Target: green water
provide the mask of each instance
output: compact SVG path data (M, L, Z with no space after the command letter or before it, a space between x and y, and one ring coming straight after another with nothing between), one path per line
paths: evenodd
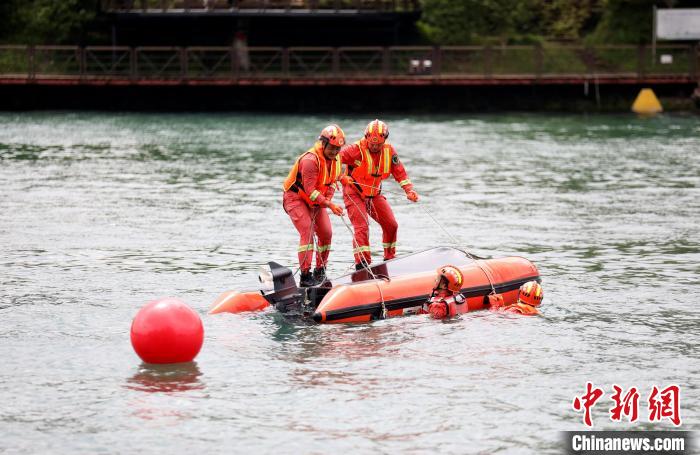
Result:
M683 430L700 429L698 406L700 266L700 123L699 117L569 116L505 115L450 117L422 116L388 117L392 139L422 199L418 207L407 202L393 181L385 186L399 223L399 254L453 243L486 256L521 255L538 264L544 285L543 318L518 318L478 311L446 324L421 317L391 319L364 325L308 326L291 323L274 313L207 316L206 310L220 292L255 285L257 266L270 260L291 265L296 263L297 234L281 206L280 183L294 159L326 124L336 120L354 141L370 118L221 114L107 114L50 112L0 115L0 404L0 452L17 453L398 453L561 453L560 431L586 428L570 404L590 380L607 394L593 410L594 429L672 429L668 421L648 423L646 401L652 386L680 385ZM166 295L179 296L201 314L207 335L196 363L154 369L140 363L129 343L130 320L146 301ZM609 421L613 384L640 389L640 421L634 424ZM330 275L343 273L352 263L350 233L333 218L334 239ZM372 224L371 241L379 248L379 228Z

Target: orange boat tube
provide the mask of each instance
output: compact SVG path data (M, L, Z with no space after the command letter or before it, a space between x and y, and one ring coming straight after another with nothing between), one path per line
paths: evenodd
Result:
M436 279L436 274L434 270L406 274L393 277L379 276L375 279L334 286L325 296L316 309L313 315L314 322L323 323L366 322L376 319L413 314L429 299ZM519 257L507 257L495 259L478 259L462 265L455 264L464 275L464 282L461 292L466 298L469 311L481 309L488 305L488 295L494 292L502 295L506 305L516 303L519 288L525 282L539 279L539 273L536 267L527 259Z

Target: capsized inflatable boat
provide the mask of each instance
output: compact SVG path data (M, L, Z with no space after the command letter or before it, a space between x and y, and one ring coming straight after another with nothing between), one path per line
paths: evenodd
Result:
M271 305L285 315L312 319L319 323L362 322L417 313L430 296L435 282L437 268L448 264L458 267L464 276L464 283L461 292L465 296L469 311L481 309L489 304L488 294L501 294L506 305L516 303L519 286L528 281L535 280L540 281L538 269L529 261L521 257L509 257L494 259L479 258L458 249L447 247L439 247L393 259L334 279L317 286L298 289L291 270L274 262L269 262L259 276L263 289L247 292L228 291L220 295L211 307L209 314L227 312L232 313L261 310Z

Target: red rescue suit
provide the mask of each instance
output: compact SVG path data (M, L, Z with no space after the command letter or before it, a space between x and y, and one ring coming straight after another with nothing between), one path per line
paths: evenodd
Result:
M327 160L323 153L323 145L319 140L313 147L299 157L296 161L284 183L283 208L290 217L300 236L298 251L298 257L301 271L305 272L310 270L314 248L313 233L317 235L316 258L316 268L325 267L330 252L332 236L332 230L330 220L326 208L329 204L335 190L334 184L341 174L340 156L336 156L335 160Z
M489 308L492 311L502 313L518 314L526 316L535 316L540 314L538 309L535 307L521 302L517 302L510 305L503 305L491 304Z
M370 152L365 138L347 146L341 150L340 155L342 163L348 166L348 174L352 181L343 179L343 197L346 209L354 228L353 254L356 264L363 263L371 264L371 253L369 241L369 216L381 225L383 237L384 260L395 258L395 253L398 225L388 201L381 193L381 182L391 175L407 193L411 191L413 186L393 146L387 142L382 147L380 152L374 153Z

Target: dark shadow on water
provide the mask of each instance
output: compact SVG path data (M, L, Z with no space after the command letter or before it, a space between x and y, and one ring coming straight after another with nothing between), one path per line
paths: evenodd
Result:
M125 387L129 389L145 392L179 392L204 389L206 387L199 378L202 374L195 361L185 363L159 365L142 363L139 367L139 370L132 377L128 378Z
M266 321L273 339L279 343L279 348L275 350L275 354L297 363L305 363L311 358L328 356L342 359L351 360L388 355L392 355L393 349L413 338L412 331L406 331L405 326L400 319L357 324L337 324L321 325L302 319L291 319L278 313L273 313Z

